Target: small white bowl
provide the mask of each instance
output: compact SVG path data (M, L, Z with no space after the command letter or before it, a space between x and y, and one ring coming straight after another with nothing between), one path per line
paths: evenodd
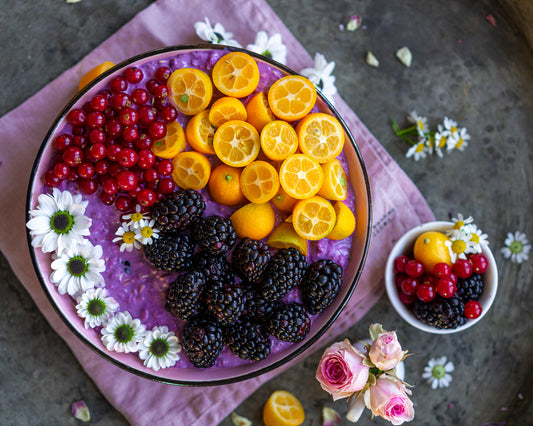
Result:
M399 296L399 291L395 283L394 264L394 259L403 254L412 257L412 252L413 246L418 236L423 233L429 231L434 231L445 232L453 227L453 222L435 221L418 226L412 229L405 234L397 241L389 255L388 260L386 265L385 278L386 289L388 297L397 313L409 324L423 331L436 334L448 334L460 332L476 324L489 310L495 298L498 285L498 275L497 266L493 254L487 246L483 246L483 253L487 258L489 264L487 270L483 273L484 289L482 294L478 301L482 308L482 314L477 318L468 320L465 324L454 329L439 329L424 323L418 319L416 317L410 308L400 301Z

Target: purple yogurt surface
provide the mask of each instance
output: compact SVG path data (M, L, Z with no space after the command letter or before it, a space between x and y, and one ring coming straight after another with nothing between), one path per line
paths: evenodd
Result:
M91 234L89 239L93 244L102 246L107 270L103 274L107 291L119 304L119 311L127 311L135 318L139 318L148 330L156 326L165 325L179 336L185 322L169 314L164 308L168 286L180 274L158 271L146 260L142 250L135 249L131 252L120 252L120 244L112 241L125 213L121 213L113 206L107 206L99 200L100 187L94 195L83 195L83 199L89 201L85 214L92 219ZM167 58L162 58L134 64L142 69L145 78L138 84L130 84L126 92L131 93L136 87L143 87L160 66L168 66L173 70L186 67L198 68L209 73L216 61L227 52L216 50L173 54ZM352 237L339 241L324 239L309 243L307 260L309 264L319 259L329 258L341 265L345 269L349 261L352 244ZM264 62L258 62L261 77L257 88L251 96L242 99L245 104L256 92L268 90L272 83L284 75L281 71ZM228 207L217 204L211 198L208 191L206 187L200 191L206 203L205 216L216 214L227 217L240 206ZM251 363L232 354L229 349L225 348L213 368L232 367ZM280 341L272 336L272 355L294 344ZM53 135L72 132L72 127L62 119ZM344 202L353 212L355 208L355 197L353 189L349 184L348 197ZM193 367L183 350L175 368ZM285 301L301 301L299 290L295 288L282 299ZM60 189L78 193L77 184L70 182L63 182ZM179 113L177 120L184 129L190 117ZM345 156L343 152L338 158L346 171L350 170ZM276 225L285 219L287 214L276 212ZM213 167L221 163L213 154L209 159ZM81 105L96 93L90 92L77 104ZM213 95L214 99L223 95L215 89ZM100 350L108 352L104 345L100 343ZM311 320L314 321L320 315L310 315ZM46 150L54 150L49 143ZM45 186L43 192L51 192ZM313 111L320 111L316 105ZM227 259L231 261L231 251ZM73 307L77 303L72 299ZM142 366L142 361L138 359L138 363ZM277 250L271 249L272 255ZM138 358L137 354L129 355Z

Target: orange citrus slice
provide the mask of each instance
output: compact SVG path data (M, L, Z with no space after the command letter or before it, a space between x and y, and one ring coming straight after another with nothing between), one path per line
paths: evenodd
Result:
M167 82L168 87L170 92L169 97L170 102L180 111L186 115L195 115L207 108L211 100L213 91L213 87L210 77L204 72L194 68L182 68L174 71L170 76Z
M307 240L296 233L292 224L287 222L281 222L272 232L267 240L267 244L271 247L279 249L293 247L300 251L303 255L307 256L308 248Z
M339 121L334 117L325 113L312 113L303 118L298 124L296 129L299 139L299 145L301 152L308 155L321 163L325 163L333 159L339 155L343 149L345 137L343 129Z
M321 164L324 175L324 181L322 186L318 193L321 196L330 200L344 200L347 198L348 188L348 177L341 163L338 159L334 159L322 165Z
M154 141L151 148L152 152L157 156L166 159L171 159L186 148L186 141L185 134L180 124L176 121L171 122L167 123L167 132L164 138Z
M239 238L249 238L259 240L268 236L274 227L275 223L275 213L273 208L268 202L259 204L255 203L248 203L236 210L230 217L233 226Z
M172 177L178 186L184 189L190 189L199 190L203 188L207 185L211 171L211 167L209 161L205 155L195 151L185 151L176 155L173 160L173 166Z
M267 401L263 409L263 421L266 426L299 426L304 422L305 416L303 407L299 400L291 393L283 390L279 390L274 392L273 392Z
M275 196L271 200L271 201L275 208L281 211L288 212L292 212L294 206L298 201L298 199L293 198L285 191L281 185L279 189Z
M422 234L416 239L413 249L414 258L423 264L426 273L433 273L434 267L437 263L446 263L451 266L452 265L451 258L448 247L444 243L449 240L449 237L440 232L434 231L430 231Z
M293 127L285 121L279 120L275 120L265 125L262 130L260 136L261 147L265 155L270 159L276 161L283 160L298 150L298 137Z
M250 95L256 88L259 82L260 76L259 69L253 57L243 52L231 52L221 57L215 64L212 71L212 75L213 83L218 90L227 96L242 97Z
M220 204L228 206L234 206L246 201L241 189L240 180L242 169L229 166L225 164L220 164L212 170L209 180L208 185L209 192L214 201Z
M263 92L259 92L251 98L248 102L246 106L247 114L247 121L251 124L256 128L258 132L261 132L264 126L268 123L276 119L271 109L268 104L267 95Z
M336 222L336 214L334 209L330 202L322 197L318 196L314 196L308 199L300 200L295 206L291 218L292 223L295 230L299 235L308 240L318 240L327 236L332 230Z
M213 146L213 139L215 131L216 130L209 120L209 110L204 110L191 118L187 124L185 131L187 141L192 148L197 151L206 154L215 154Z
M264 161L254 161L243 169L240 179L240 183L241 189L245 197L250 201L254 203L265 203L275 196L280 186L278 174L277 170L270 164Z
M356 226L356 220L355 216L349 207L340 201L336 201L333 206L336 214L336 220L335 225L332 230L327 236L328 239L336 240L340 240L344 239L353 234L355 230Z
M217 99L211 106L209 114L209 120L213 126L218 127L225 122L232 120L239 120L246 121L247 117L247 113L246 108L240 100L230 96Z
M280 184L289 196L298 199L303 199L311 197L316 194L322 186L324 177L320 164L305 154L293 154L284 160L279 170L279 174Z
M78 89L80 90L104 72L111 68L115 65L113 62L107 61L100 64L93 68L83 75L79 82Z
M244 167L256 159L260 150L260 144L259 135L256 129L250 124L244 121L238 120L233 120L222 124L216 131L214 136L213 145L216 154L221 161L231 166L238 167Z
M277 80L270 88L268 92L268 102L275 116L286 121L295 121L303 117L309 113L315 104L317 95L315 87L311 81L304 77L296 75L290 75Z

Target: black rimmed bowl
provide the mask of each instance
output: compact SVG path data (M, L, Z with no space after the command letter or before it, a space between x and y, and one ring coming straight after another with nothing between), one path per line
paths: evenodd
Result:
M345 251L343 256L345 264L342 288L334 303L321 314L311 316L312 320L311 330L303 341L296 343L273 342L273 352L265 359L254 363L241 360L225 349L214 367L203 369L193 367L182 350L180 354L182 362L175 366L157 371L147 368L136 353L119 353L107 350L101 340L99 329L85 328L83 319L76 314L76 302L71 296L59 294L56 287L49 279L51 272L51 255L31 246L31 235L27 233L29 247L34 267L41 284L52 305L62 319L80 340L104 359L136 375L168 384L195 386L221 385L244 380L263 374L285 364L304 352L332 325L351 297L361 275L370 243L372 216L370 186L363 159L354 139L342 118L328 100L319 93L315 109L337 116L343 127L347 138L341 159L347 167L351 184L350 197L358 226L353 236L344 242ZM90 99L106 87L111 79L122 74L125 69L133 65L142 67L145 72L144 83L160 64L169 64L173 70L186 66L190 66L204 69L206 61L211 64L228 51L244 51L254 57L261 69L261 82L257 90L266 90L273 80L296 72L267 58L245 50L216 45L181 45L148 52L131 58L106 71L75 95L58 116L45 137L34 164L27 194L27 212L38 206L38 195L52 191L43 184L42 177L49 168L57 154L53 145L54 139L68 128L65 118L70 109L81 108ZM160 312L159 320L152 318L146 320L148 330L155 325L166 325L179 336L180 330L180 321L165 312L164 303L168 282L172 279L171 275L159 273L149 286L136 281L143 279L140 272L133 273L137 264L146 264L141 251L134 250L133 254L121 253L118 245L110 242L120 223L120 214L114 206L108 206L99 201L100 187L95 194L83 197L90 202L85 214L93 219L90 239L93 244L103 245L106 270L103 274L110 295L116 298L120 306L119 311L130 311L134 317L141 317L142 322L147 310ZM132 305L128 307L128 299L138 305L143 290L151 292L152 297L157 303L139 309L136 316ZM77 185L66 182L67 187L59 187L77 193ZM177 119L184 125L188 118L180 115ZM114 284L122 280L120 287Z

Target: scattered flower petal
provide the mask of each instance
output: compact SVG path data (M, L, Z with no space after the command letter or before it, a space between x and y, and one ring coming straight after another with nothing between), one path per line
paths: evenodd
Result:
M287 48L282 42L281 34L277 33L269 38L267 33L264 31L259 31L256 36L254 44L248 44L247 49L272 59L282 64L286 64Z
M118 309L119 305L112 297L107 297L107 292L105 288L100 288L96 289L90 289L83 293L77 300L76 311L77 309L78 316L85 319L84 325L86 329L103 325L109 320Z
M396 55L399 60L407 67L410 67L412 62L412 54L410 51L408 47L403 47L396 51Z
M252 426L252 423L248 418L241 416L234 412L232 412L231 417L232 423L236 426Z
M496 21L495 17L491 14L489 14L486 16L486 20L493 26L496 27Z
M83 422L88 422L92 419L91 418L89 409L84 400L79 400L81 401L74 402L72 405L72 413L75 418Z
M521 263L524 261L528 260L531 247L525 233L519 232L521 231L516 231L514 234L510 233L507 234L507 238L505 240L505 247L501 248L501 251L505 258L509 259L510 257L512 263Z
M452 380L452 376L448 373L454 372L454 364L450 361L447 362L447 358L445 356L440 358L433 358L429 360L428 365L424 368L424 372L421 376L431 385L432 389L436 389L442 387L448 387Z
M342 420L340 415L337 411L332 408L326 406L322 408L322 418L323 422L322 425L325 426L337 426L341 425Z
M180 358L178 354L182 349L178 339L174 332L169 331L167 326L156 326L150 331L146 333L144 338L139 345L139 357L143 360L146 367L151 368L156 371L174 366Z
M224 27L219 23L217 23L212 27L208 18L209 17L205 17L205 22L196 22L194 25L195 30L198 37L213 44L219 44L228 46L239 47L243 47L237 41L232 39L233 34L225 31Z
M78 3L82 1L83 0L66 0L66 3L71 4Z
M313 68L306 68L301 70L300 74L308 78L322 93L334 105L334 96L337 92L335 85L335 76L331 75L332 72L335 66L335 61L327 62L324 56L318 52L315 55Z
M372 52L368 51L366 56L366 60L367 64L371 66L376 68L379 67L379 62L378 60Z
M362 18L359 14L352 16L346 26L346 29L349 31L354 31L358 29L361 26Z

